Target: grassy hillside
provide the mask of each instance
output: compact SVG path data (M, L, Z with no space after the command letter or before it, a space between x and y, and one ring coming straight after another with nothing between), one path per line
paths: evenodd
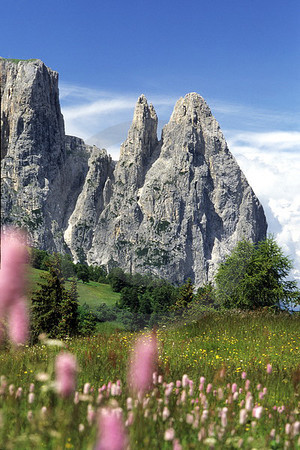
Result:
M79 302L82 304L87 303L90 307L94 308L101 303L105 303L109 305L114 305L119 298L121 294L113 292L113 291L110 285L97 283L97 282L90 281L89 283L83 283L79 280L78 285ZM29 274L30 290L31 292L37 289L37 283L42 281L40 276L45 273L44 271L32 268L30 268ZM70 282L66 281L66 286L67 290L70 286Z

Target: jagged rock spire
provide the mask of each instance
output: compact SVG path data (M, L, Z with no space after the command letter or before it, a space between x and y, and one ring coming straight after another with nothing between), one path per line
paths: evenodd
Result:
M107 155L106 151L86 146L81 139L65 136L58 98L57 73L48 68L40 61L12 63L0 60L1 76L1 105L2 159L1 163L2 215L3 223L19 223L28 228L35 244L45 249L64 252L67 245L74 256L84 252L90 264L117 266L131 272L150 273L180 284L190 276L197 286L212 279L219 263L233 248L239 240L245 238L255 242L265 237L267 225L263 209L228 148L220 127L203 98L198 93L191 93L178 100L168 124L164 127L161 142L157 141L157 117L153 107L142 94L138 99L128 137L122 145L120 159L116 165Z

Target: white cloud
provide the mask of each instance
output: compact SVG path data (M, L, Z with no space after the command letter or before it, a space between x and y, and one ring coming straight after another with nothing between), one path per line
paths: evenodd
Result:
M300 157L300 133L296 131L283 131L256 133L247 132L237 133L228 131L228 144L231 151L234 155L252 187L264 206L269 224L269 232L274 234L278 243L289 256L293 259L295 268L294 275L300 280Z
M78 136L84 139L87 139L104 129L110 127L119 123L132 120L135 105L138 98L141 93L125 95L111 92L107 92L63 83L60 86L60 96L67 134ZM153 103L157 112L160 117L169 116L172 108L174 106L176 99L171 97L166 96L150 95L148 101Z

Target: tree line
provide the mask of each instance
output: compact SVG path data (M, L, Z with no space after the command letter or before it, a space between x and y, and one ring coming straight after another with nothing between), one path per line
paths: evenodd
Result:
M134 331L144 327L153 327L165 320L176 319L188 313L196 318L200 312L209 308L218 309L244 309L271 308L277 311L291 303L300 305L300 293L296 282L288 278L292 267L292 263L275 241L272 236L256 244L243 240L239 242L230 255L220 264L213 283L205 284L196 290L190 278L181 286L175 286L167 281L150 275L132 274L126 273L120 268L113 268L108 274L104 266L90 266L82 263L74 264L69 255L51 255L46 251L31 249L31 262L34 268L48 270L46 274L42 276L44 283L38 283L39 289L33 294L31 311L32 319L32 336L35 341L40 332L45 332L51 337L94 333L97 322L111 321L115 320L130 330ZM110 284L114 292L120 293L120 299L113 307L99 301L99 306L93 309L86 304L80 306L78 300L77 279L87 284L90 280ZM67 291L64 280L71 277L71 287Z

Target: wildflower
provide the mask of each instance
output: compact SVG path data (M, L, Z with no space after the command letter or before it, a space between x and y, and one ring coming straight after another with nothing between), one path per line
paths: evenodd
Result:
M189 379L187 374L184 374L182 378L182 387L184 388L188 386L189 384Z
M192 424L194 420L194 416L192 414L188 413L186 416L186 423L191 425Z
M127 404L127 410L132 410L133 406L132 398L130 397L128 397L126 402Z
M270 433L270 438L273 439L274 439L276 434L276 430L273 428Z
M247 375L247 374L244 370L241 375L242 380L243 379L246 379Z
M14 230L10 230L7 234L3 235L1 241L1 258L0 281L0 318L8 314L9 336L13 343L18 344L24 344L28 335L28 326L29 322L26 303L26 298L23 296L26 289L26 265L28 258L25 235L18 231Z
M28 394L28 400L29 404L32 404L33 403L35 398L35 394L32 392Z
M212 385L210 382L207 386L206 391L208 393L210 393L212 389Z
M245 409L241 409L240 411L239 418L239 422L241 425L245 424L247 417L247 410Z
M199 432L198 435L198 440L201 441L206 437L206 431L204 427L202 427Z
M132 411L129 411L128 416L127 414L127 419L125 423L126 428L127 427L132 425L134 421L134 415ZM153 414L153 418L154 422L156 420Z
M78 427L79 432L82 433L84 430L85 429L84 424L80 423Z
M221 412L221 422L223 428L224 426L224 429L227 425L227 416L228 408L224 407Z
M77 364L76 359L72 354L68 353L60 353L56 358L55 364L56 378L56 384L58 393L63 397L67 397L75 391L76 381Z
M165 406L162 413L162 418L164 422L170 415L170 412L167 406Z
M271 364L267 364L267 373L270 374L272 373L272 368Z
M297 421L293 423L292 428L293 435L294 437L299 434L300 434L300 421Z
M129 382L133 391L142 395L148 390L151 384L152 380L152 376L156 362L157 356L157 344L156 339L154 335L146 337L140 337L135 345L134 350L132 356L132 360L131 365L129 371Z
M175 436L175 432L173 428L170 428L166 430L164 436L164 440L168 441L172 441L173 440Z
M96 414L91 404L89 404L87 410L87 420L89 425L91 426L94 421L96 417Z
M246 397L245 407L247 411L248 411L252 410L253 406L253 398L251 394Z
M239 397L239 393L237 392L236 391L233 395L233 400L236 401L237 401Z
M290 423L286 423L285 428L285 434L289 435L290 433L292 428Z
M13 303L9 309L8 315L9 335L12 342L16 344L25 344L28 336L29 322L28 314L27 310L26 299L23 297L21 297Z
M158 378L157 372L154 372L152 377L152 381L154 385L157 384Z
M218 399L221 400L222 400L224 396L222 388L218 388Z
M21 398L23 390L22 387L19 387L16 392L16 398Z
M45 406L43 406L40 411L40 414L42 418L45 418L47 413L47 407Z
M232 385L232 393L238 392L237 391L237 385L238 384L234 383Z
M95 447L95 450L124 450L127 445L127 439L124 428L122 418L122 413L120 408L112 409L108 408L104 408L100 411L98 424L99 436L98 441Z
M174 439L173 442L173 450L182 450L182 448L181 444L180 444L178 439Z
M260 419L262 415L263 411L263 407L261 406L255 406L257 407L253 408L252 414L254 418Z
M24 234L16 230L12 229L7 233L1 236L1 259L0 282L0 290L1 294L0 298L0 302L1 314L17 300L22 297L26 288L26 264L28 260L28 253L26 247L26 239Z
M89 384L91 383L85 383L83 389L83 393L84 395L88 395L90 390L91 385Z
M201 423L204 423L208 418L208 410L204 409L202 413L201 419Z

